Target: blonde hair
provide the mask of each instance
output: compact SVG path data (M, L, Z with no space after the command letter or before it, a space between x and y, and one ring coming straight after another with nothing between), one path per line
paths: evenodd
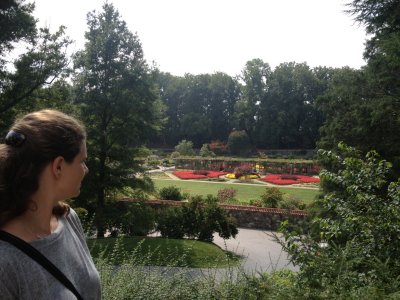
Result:
M31 201L31 197L37 190L39 186L38 179L43 170L46 165L60 155L68 162L72 162L75 157L80 151L82 144L86 138L85 128L78 120L59 111L47 109L27 114L20 119L16 120L6 138L6 144L0 144L0 226L25 212L29 207ZM67 214L69 211L69 207L65 202L61 202L53 209L53 213L57 215Z

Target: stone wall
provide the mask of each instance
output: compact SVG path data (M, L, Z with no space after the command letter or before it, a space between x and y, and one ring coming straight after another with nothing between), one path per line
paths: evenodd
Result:
M276 231L279 227L282 221L289 220L291 224L302 225L307 219L307 214L303 211L289 211L285 209L262 208L245 206L226 206L222 205L227 211L230 216L234 217L237 221L239 227L255 229L267 230L271 230Z

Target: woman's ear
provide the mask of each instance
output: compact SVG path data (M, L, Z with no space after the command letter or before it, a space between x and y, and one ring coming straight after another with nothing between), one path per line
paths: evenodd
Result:
M52 163L52 172L55 177L55 178L59 178L61 175L62 170L64 162L65 162L64 158L61 156L59 156L55 158Z

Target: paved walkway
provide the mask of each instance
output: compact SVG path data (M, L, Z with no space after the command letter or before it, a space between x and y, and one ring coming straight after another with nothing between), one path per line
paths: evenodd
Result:
M279 244L275 242L273 236L274 232L241 228L239 228L239 232L235 239L224 240L216 234L214 236L214 243L223 249L234 252L239 255L243 256L242 267L247 273L268 272L281 269L288 269L296 271L299 269L289 262L287 255Z

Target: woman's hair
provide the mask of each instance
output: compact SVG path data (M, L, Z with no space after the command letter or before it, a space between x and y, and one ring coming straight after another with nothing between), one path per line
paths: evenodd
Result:
M39 177L46 165L55 159L56 157L61 156L68 162L72 162L76 156L80 151L82 144L86 138L85 130L82 124L75 119L59 111L46 109L28 114L20 119L16 120L5 138L5 144L0 144L0 226L4 224L28 210L31 204L31 196L39 189ZM69 206L60 201L59 204L53 209L53 213L60 216L69 212Z

